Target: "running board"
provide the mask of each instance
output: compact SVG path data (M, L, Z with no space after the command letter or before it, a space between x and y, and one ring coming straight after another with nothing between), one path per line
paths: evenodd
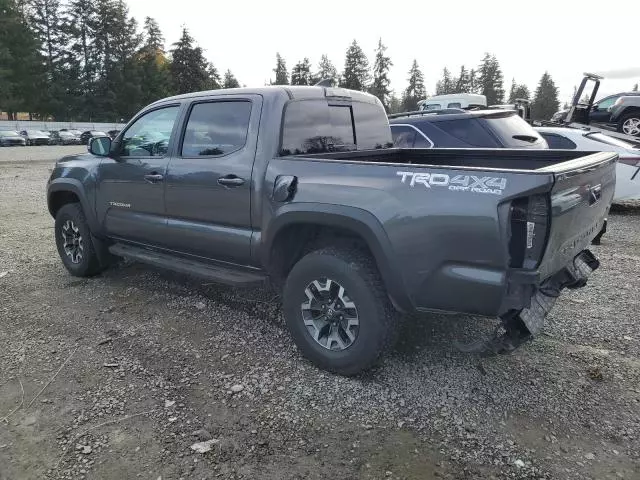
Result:
M192 275L218 283L235 286L247 286L256 285L265 281L266 276L258 272L245 271L180 257L139 247L117 243L108 248L110 253L116 256L128 258L142 263L188 275Z

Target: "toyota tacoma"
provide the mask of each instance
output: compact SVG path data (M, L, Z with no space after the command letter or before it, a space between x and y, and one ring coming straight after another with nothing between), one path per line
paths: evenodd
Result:
M500 318L502 327L490 338L460 346L463 350L491 353L508 353L537 334L562 289L581 287L599 262L586 248L601 229L614 193L616 154L550 150L476 149L393 149L390 128L382 103L369 94L337 88L280 86L207 91L176 96L155 102L139 112L113 140L106 136L89 139L88 153L64 157L56 163L47 186L48 209L55 221L55 241L63 264L73 276L92 276L107 268L114 257L124 257L189 275L237 286L263 284L267 279L282 289L284 319L299 350L319 367L348 376L370 367L394 341L399 312L456 312Z

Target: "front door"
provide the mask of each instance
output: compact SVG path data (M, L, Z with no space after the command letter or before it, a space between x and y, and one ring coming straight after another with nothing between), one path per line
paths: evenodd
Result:
M226 95L207 100L199 100L191 105L186 115L183 137L168 167L166 182L166 210L168 222L167 239L171 248L179 252L236 264L248 265L250 257L252 172L256 150L262 101L259 95L251 95L239 97Z
M617 100L620 96L613 96L611 97L607 97L594 104L591 111L589 116L590 122L601 123L609 123L611 115L609 109Z
M108 236L134 242L163 247L163 240L166 228L165 201L164 197L165 187L164 183L175 126L179 111L181 105L171 105L155 109L142 115L113 143L113 157L105 158L99 167L97 177L96 201L98 218Z

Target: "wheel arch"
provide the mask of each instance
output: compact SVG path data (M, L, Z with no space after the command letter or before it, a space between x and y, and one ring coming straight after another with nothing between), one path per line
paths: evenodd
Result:
M384 228L373 214L360 208L330 204L309 203L305 204L289 204L278 210L266 230L260 250L261 262L271 275L278 279L284 278L296 262L317 245L324 243L351 241L360 243L366 248L373 258L384 283L388 295L395 308L400 311L411 311L412 306L406 291L401 274L395 267L395 254Z
M69 203L80 203L87 222L92 230L97 232L96 220L87 197L85 190L81 182L75 179L63 178L52 180L47 189L47 203L48 209L52 217L55 218L58 211L65 205Z

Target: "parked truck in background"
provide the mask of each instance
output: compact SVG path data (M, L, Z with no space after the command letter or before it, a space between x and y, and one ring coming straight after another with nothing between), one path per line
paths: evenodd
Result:
M269 279L281 288L285 321L300 351L321 368L351 376L373 365L395 339L398 313L439 311L458 312L502 318L506 332L468 347L469 351L509 352L539 332L545 317L563 288L580 288L599 261L586 249L601 227L614 193L616 154L540 150L478 149L391 149L391 133L384 108L375 96L331 87L278 87L200 92L163 99L140 111L114 140L104 136L89 140L89 153L59 159L47 185L47 204L55 223L55 243L64 266L73 276L94 276L107 267L114 255L231 285L254 285Z

